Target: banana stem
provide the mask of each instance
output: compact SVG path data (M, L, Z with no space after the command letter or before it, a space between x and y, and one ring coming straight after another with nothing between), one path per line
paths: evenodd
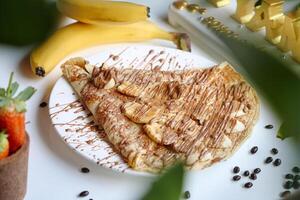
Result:
M183 33L171 32L170 34L172 35L174 43L176 44L177 48L182 50L185 51L191 52L191 41L189 36L187 35L189 34Z

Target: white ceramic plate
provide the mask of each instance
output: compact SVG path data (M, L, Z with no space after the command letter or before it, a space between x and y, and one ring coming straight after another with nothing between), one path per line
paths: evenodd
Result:
M106 168L121 172L138 175L149 175L148 173L140 172L130 169L127 164L123 161L119 155L115 153L109 144L104 139L105 134L102 130L98 130L89 111L83 107L74 91L67 81L62 77L56 83L52 91L49 102L49 111L52 122L60 137L64 140L67 145L86 158ZM100 67L104 62L110 66L112 65L118 68L127 67L149 69L153 68L157 66L161 66L163 70L174 70L200 67L205 68L216 64L205 58L175 49L152 46L134 45L136 46L124 46L111 49L90 51L88 55L82 56L86 59L89 60L91 64L95 64Z

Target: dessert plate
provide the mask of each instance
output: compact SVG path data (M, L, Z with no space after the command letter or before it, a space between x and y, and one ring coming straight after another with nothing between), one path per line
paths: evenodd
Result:
M113 149L105 139L105 135L104 131L97 127L94 122L91 114L80 102L73 89L62 76L56 83L51 93L49 104L49 114L56 131L66 144L82 156L103 167L111 169L115 171L137 175L151 175L148 173L140 172L130 169L126 163L122 159ZM216 64L206 58L186 52L175 49L154 46L136 45L130 45L106 49L99 49L95 48L82 56L92 64L100 66L104 63L109 66L120 68L151 69L159 66L163 70L179 70L195 68L207 68Z

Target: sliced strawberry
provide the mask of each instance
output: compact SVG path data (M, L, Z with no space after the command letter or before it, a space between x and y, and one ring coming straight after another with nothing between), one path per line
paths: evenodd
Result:
M5 135L3 130L0 134L0 160L4 159L4 158L8 157L9 153L9 143L7 137L6 133Z
M10 149L10 153L12 153L19 149L24 143L26 138L25 129L25 125L24 121L25 121L24 113L13 112L1 111L0 109L0 130L7 130L5 131L9 134L8 141L9 139Z
M15 95L19 86L17 82L12 83L13 72L10 77L9 82L7 89L0 88L0 130L6 130L8 137L10 148L10 153L14 153L18 149L24 144L26 138L25 129L25 117L24 113L26 110L26 106L25 102L34 94L36 90L32 87L28 87L17 95Z

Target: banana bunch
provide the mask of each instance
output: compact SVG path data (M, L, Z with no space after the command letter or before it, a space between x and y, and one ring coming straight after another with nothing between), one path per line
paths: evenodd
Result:
M153 23L147 20L150 10L148 7L131 3L114 1L90 0L57 0L57 6L60 11L67 16L79 21L59 29L43 43L31 52L30 58L31 68L35 75L43 77L53 69L63 58L72 53L81 49L102 44L107 44L123 42L138 42L153 39L160 39L172 41L180 49L190 51L190 41L188 36L183 33L176 33L164 31Z
M57 0L57 7L61 13L69 17L77 20L81 22L92 24L96 24L100 21L104 21L123 22L134 22L143 20L147 20L150 15L150 8L145 6L127 2L112 1L98 0Z

